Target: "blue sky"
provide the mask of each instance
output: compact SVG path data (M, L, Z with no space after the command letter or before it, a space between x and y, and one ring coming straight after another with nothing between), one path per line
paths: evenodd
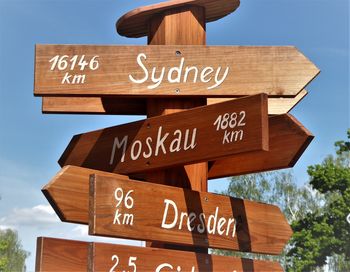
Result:
M45 235L81 239L87 239L86 229L81 226L61 223L52 211L40 190L59 170L57 161L73 135L110 126L129 122L143 117L52 115L41 115L41 99L33 97L34 61L34 45L38 43L43 44L112 44L125 45L146 44L146 39L127 39L117 35L114 26L117 19L130 9L159 1L81 0L0 0L0 122L1 126L0 141L0 227L12 227L18 230L25 248L32 254L27 263L29 271L34 270L35 244L36 237ZM242 0L241 6L234 14L207 26L207 45L294 45L321 69L321 74L307 87L309 94L291 113L315 135L315 139L294 168L297 181L300 185L307 181L307 165L321 162L326 155L334 152L333 144L336 140L344 139L349 126L349 0ZM210 181L210 190L223 190L227 185L227 180Z

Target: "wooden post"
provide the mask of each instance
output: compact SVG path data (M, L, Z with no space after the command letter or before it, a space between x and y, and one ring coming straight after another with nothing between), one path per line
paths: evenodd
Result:
M152 18L149 23L148 44L151 45L206 45L206 33L205 10L203 7L195 6L186 6L166 11ZM146 181L153 182L205 192L207 192L208 184L208 163L204 162L165 170L152 172L147 175ZM181 111L199 106L206 105L206 99L200 98L175 98L171 99L148 99L147 104L147 116L151 117L159 115L164 115ZM194 249L173 246L160 243L147 243L148 246L162 248L173 248L189 250ZM175 51L174 54L181 56L181 51ZM174 93L181 92L181 89L174 89ZM195 249L195 251L203 252L203 249ZM208 252L205 248L204 252Z
M148 45L206 45L205 8L197 6L186 6L175 9L172 9L153 17L149 23ZM176 168L149 174L147 180L152 182L156 182L179 187L188 188L199 191L207 191L207 187L208 163L199 163L195 164ZM175 98L171 99L149 99L147 102L147 113L148 117L173 113L199 106L206 105L206 99L200 98ZM175 51L174 54L181 56L181 51ZM178 89L174 89L174 93L182 91Z

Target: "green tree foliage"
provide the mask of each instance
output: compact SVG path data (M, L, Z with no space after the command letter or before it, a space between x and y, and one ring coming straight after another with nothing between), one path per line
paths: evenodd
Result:
M20 272L25 271L25 260L30 254L23 249L21 243L18 238L18 234L14 231L9 229L7 230L0 230L0 272Z
M272 171L274 172L269 172L246 175L242 176L232 177L228 189L221 193L229 196L267 203L279 206L286 217L289 223L302 218L309 213L315 212L320 208L319 203L323 201L321 195L314 191L309 187L298 187L295 182L291 171ZM260 259L265 260L278 261L286 267L288 263L287 264L286 254L290 247L288 244L284 253L280 256L270 256L258 254L244 253L218 250L214 250L215 253L225 255L231 255L238 257Z
M235 177L232 177L228 189L221 194L223 194L245 199L267 203L279 206L289 222L291 222L303 217L308 213L316 211L320 208L319 203L323 201L322 196L307 186L302 187L298 187L293 178L293 175L291 171L274 171L272 172L268 172Z
M335 144L337 157L329 156L320 164L315 165L308 167L308 173L310 177L310 185L316 190L325 196L325 202L321 209L308 214L303 218L293 222L292 227L295 233L292 242L293 246L288 254L292 263L292 267L289 271L311 271L323 266L328 262L332 271L350 271L350 225L346 219L350 211L350 170L349 166L350 158L350 142L340 141ZM350 129L347 134L350 141Z

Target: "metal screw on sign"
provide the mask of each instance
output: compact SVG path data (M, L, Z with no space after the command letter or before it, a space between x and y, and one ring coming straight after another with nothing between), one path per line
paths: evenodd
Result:
M175 54L177 56L181 56L182 52L181 54L181 51L176 51Z

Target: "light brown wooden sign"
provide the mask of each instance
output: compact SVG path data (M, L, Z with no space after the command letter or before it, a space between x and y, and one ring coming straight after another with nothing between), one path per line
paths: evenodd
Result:
M138 8L129 12L123 16L119 19L116 25L118 33L123 36L135 38L149 35L147 26L150 20L155 16L160 14L160 13L181 7L188 6L199 6L205 8L205 22L210 22L218 20L235 11L239 7L240 1L238 0L173 0L164 2Z
M42 97L42 112L48 114L105 114L128 115L147 115L147 98L103 97L59 97ZM308 93L306 90L302 90L296 97L268 97L268 115L278 115L287 113L293 109ZM207 104L210 105L226 101L230 99L236 99L234 98L207 98Z
M281 169L291 167L295 164L313 138L312 134L299 124L296 119L289 115L282 115L269 118L270 134L270 151L264 151L252 154L253 157L247 157L241 154L229 157L230 158L210 162L209 173L209 179L238 175L246 173ZM51 204L62 221L74 223L88 224L88 198L89 186L88 182L90 174L96 174L115 177L115 174L74 166L66 166L43 188L43 192ZM118 176L119 179L126 176ZM72 203L71 199L77 199ZM142 178L140 175L136 178Z
M263 94L208 106L200 107L186 111L165 116L156 117L136 122L74 136L64 153L59 161L60 165L75 165L105 171L124 174L134 173L211 160L239 153L263 150L268 150L268 134L267 96Z
M95 272L110 271L127 271L131 272L144 271L164 272L169 271L188 272L211 271L230 272L234 271L238 272L259 271L283 271L281 267L278 263L221 256L169 250L149 248L126 246L92 242L83 242L51 238L41 237L38 239L36 272L55 272L70 271L80 272L87 271Z
M208 248L218 248L270 254L280 254L292 233L291 229L279 208L275 206L208 193L167 186L103 176L93 175L90 180L89 234L94 235L162 242L175 244Z
M167 272L171 271L184 272L207 272L211 271L216 272L230 272L234 271L238 272L259 271L283 271L279 263L262 261L219 256L215 255L202 254L191 252L178 251L150 248L133 247L99 243L92 243L93 254L90 271L138 271ZM116 268L113 270L110 268Z
M210 179L233 176L265 171L275 170L293 167L299 159L313 139L314 137L311 132L306 129L298 120L291 115L287 114L285 115L269 117L269 128L270 134L269 143L270 143L268 152L252 152L229 157L210 162L208 175Z
M52 95L109 96L113 95L124 96L156 97L175 96L228 97L251 95L257 94L263 91L273 96L296 96L319 72L318 68L313 64L294 47L245 47L171 46L97 46L71 45L37 45L36 50L34 94L40 96Z
M65 240L49 238L39 237L37 240L36 263L35 272L70 272L87 271L88 267L89 250L88 243L85 242Z

